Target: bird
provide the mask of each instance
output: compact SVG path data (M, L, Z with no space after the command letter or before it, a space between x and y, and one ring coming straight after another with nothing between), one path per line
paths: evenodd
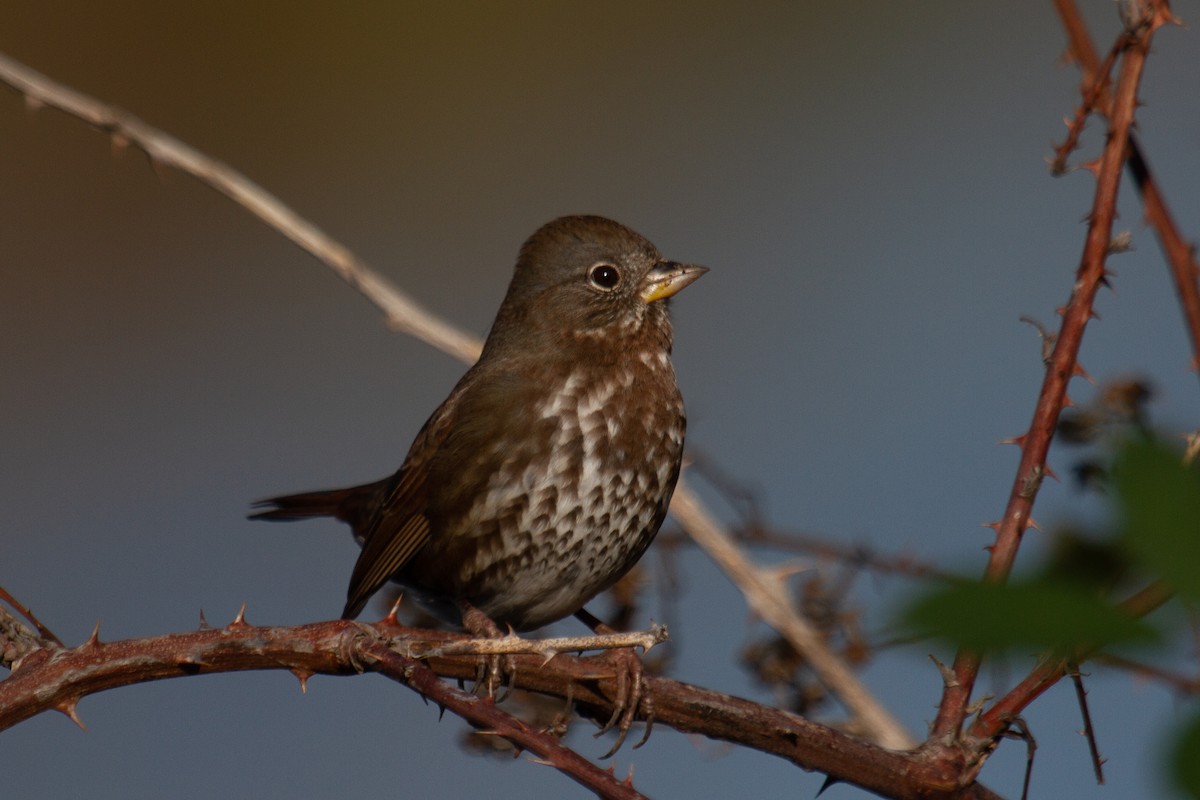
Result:
M390 477L362 485L276 497L256 503L251 519L283 521L329 516L349 524L361 549L352 572L342 617L354 620L377 591L391 581L439 618L461 626L472 608L496 625L529 632L573 614L596 622L582 607L626 574L645 552L663 522L681 469L686 417L671 358L673 333L667 300L708 271L706 267L666 260L647 238L608 218L587 215L560 217L540 227L520 248L510 284L480 355L417 434L401 467Z

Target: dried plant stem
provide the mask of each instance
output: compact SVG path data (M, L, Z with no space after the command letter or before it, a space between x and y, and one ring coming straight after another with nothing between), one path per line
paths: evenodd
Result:
M527 639L514 635L491 639L471 639L438 645L426 650L413 649L410 654L422 658L440 656L473 654L480 655L535 654L548 659L556 654L635 647L640 647L644 652L668 640L667 627L659 625L650 630L576 637L558 637L542 639Z
M242 174L127 113L54 81L0 53L0 80L23 95L31 107L50 106L93 125L121 145L132 145L144 151L155 166L170 166L187 173L231 199L320 260L383 311L389 327L412 335L467 362L475 361L482 347L478 339L459 330L425 309L306 219Z
M678 489L672 505L673 513L697 543L723 570L743 594L752 610L782 635L796 651L804 655L821 681L854 715L855 723L867 731L867 736L882 746L894 749L909 749L914 743L902 726L875 701L841 659L831 654L813 625L794 611L789 600L790 594L780 581L754 565L693 495L682 486L682 496Z

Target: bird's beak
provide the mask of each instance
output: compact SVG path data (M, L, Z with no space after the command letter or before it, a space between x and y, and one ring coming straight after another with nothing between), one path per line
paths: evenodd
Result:
M648 272L641 285L640 296L647 304L671 297L709 271L707 267L664 261L659 263Z

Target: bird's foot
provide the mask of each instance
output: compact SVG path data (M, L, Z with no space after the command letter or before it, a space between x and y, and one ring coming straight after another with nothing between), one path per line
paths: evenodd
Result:
M600 758L607 759L616 754L624 743L640 709L646 718L646 730L634 749L640 748L650 737L654 719L654 711L651 698L645 694L643 680L644 666L641 659L633 647L611 649L596 658L608 661L614 670L617 688L613 701L613 712L610 718L594 736L600 736L615 728L618 732L616 741L611 749ZM612 634L616 631L582 608L575 616L597 634Z
M634 648L617 648L598 657L610 661L615 672L617 688L613 701L613 714L594 736L598 737L615 728L619 734L612 748L600 758L608 759L618 752L624 743L640 709L646 717L646 730L634 748L639 748L646 743L651 733L654 717L652 700L644 692L643 676L644 668L642 661Z
M511 692L517 671L515 660L509 655L493 655L479 656L479 665L475 682L475 692L479 693L486 690L488 697L500 702L506 699ZM463 626L473 635L480 638L499 639L505 636L493 620L477 608L464 601L461 604ZM504 692L497 698L495 695L497 688L504 686Z

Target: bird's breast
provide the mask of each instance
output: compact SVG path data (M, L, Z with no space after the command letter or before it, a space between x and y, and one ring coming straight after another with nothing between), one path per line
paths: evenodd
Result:
M460 515L443 521L447 530L435 531L419 561L436 565L438 589L466 598L493 618L529 629L569 614L621 577L645 550L662 521L678 473L685 428L683 405L666 352L631 352L617 364L577 364L562 378L545 381L526 408L515 409L504 422L520 430L520 435L507 436L477 455L479 465L488 465L474 500ZM415 563L413 573L420 583L421 566Z

